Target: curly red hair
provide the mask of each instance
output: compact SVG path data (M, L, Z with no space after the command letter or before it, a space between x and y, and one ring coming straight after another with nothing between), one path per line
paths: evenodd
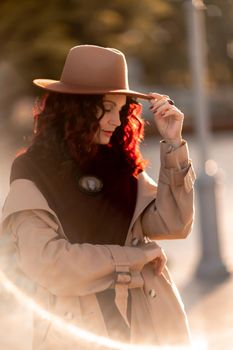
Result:
M71 158L81 166L89 162L96 154L99 146L94 140L99 128L99 123L96 117L99 108L104 116L103 95L88 95L66 94L49 92L35 103L34 116L35 123L34 130L34 137L30 148L39 148L40 154L46 156L49 151L54 150L54 146L58 149L64 159ZM136 175L143 170L145 166L145 162L142 158L139 148L139 143L143 139L144 127L144 123L141 117L141 105L133 98L127 97L125 105L120 112L121 124L115 131L112 136L109 145L117 159L130 173Z

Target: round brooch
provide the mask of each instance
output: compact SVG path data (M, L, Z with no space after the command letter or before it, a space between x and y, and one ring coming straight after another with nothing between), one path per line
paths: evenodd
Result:
M78 184L79 188L81 191L92 195L97 194L101 191L103 187L103 183L102 180L94 176L83 176L79 179Z

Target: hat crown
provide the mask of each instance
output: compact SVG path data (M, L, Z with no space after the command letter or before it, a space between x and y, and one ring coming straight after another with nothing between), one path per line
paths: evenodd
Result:
M67 56L60 80L62 83L80 87L109 90L128 89L128 74L127 65L124 54L117 49L107 48L91 45L81 45L71 48Z
M150 95L129 89L128 78L128 72L126 60L124 54L119 50L112 48L108 48L92 45L81 45L71 48L66 58L60 80L46 79L34 79L32 83L46 90L60 93L81 94L123 94L129 96L133 96L145 99L151 99Z

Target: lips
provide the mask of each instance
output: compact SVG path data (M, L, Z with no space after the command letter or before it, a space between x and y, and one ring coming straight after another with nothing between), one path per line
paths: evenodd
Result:
M111 137L113 133L113 131L102 130L102 131L106 136Z

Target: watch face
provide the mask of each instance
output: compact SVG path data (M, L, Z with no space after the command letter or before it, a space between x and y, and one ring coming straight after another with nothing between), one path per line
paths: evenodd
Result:
M102 180L94 176L82 176L79 180L78 182L79 188L81 191L89 194L97 194L102 191L103 185L103 184Z

